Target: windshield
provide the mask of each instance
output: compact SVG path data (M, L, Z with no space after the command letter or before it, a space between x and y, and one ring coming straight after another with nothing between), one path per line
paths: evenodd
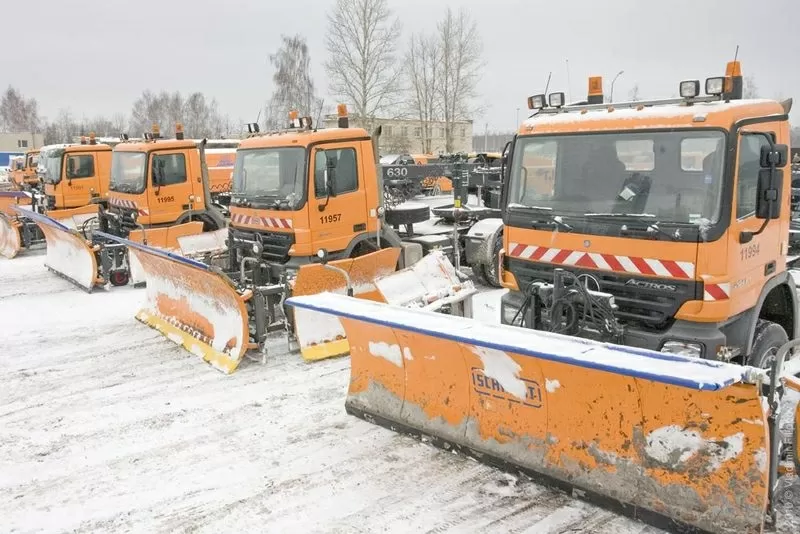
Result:
M588 215L631 214L652 216L662 223L714 223L719 219L725 137L720 131L673 131L520 137L517 141L514 151L507 207L512 210L528 207L544 208L554 215Z
M37 169L37 172L44 170L43 177L44 182L52 184L58 184L61 179L61 168L64 151L63 149L54 149L45 153L41 153L39 159L39 165Z
M114 151L112 155L112 164L109 188L112 191L135 194L141 194L145 189L145 179L146 153L142 152L130 152Z
M298 210L304 201L306 166L306 149L298 147L282 148L252 149L237 151L233 179L233 196L243 201L256 202L266 202L276 209Z
M30 168L35 169L38 165L39 156L37 155L31 155L33 156L29 156L28 161L27 167Z

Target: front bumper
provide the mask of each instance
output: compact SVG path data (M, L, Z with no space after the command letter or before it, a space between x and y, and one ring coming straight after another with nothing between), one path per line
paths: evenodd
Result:
M647 330L626 326L624 330L622 345L658 351L668 342L675 341L699 345L701 349L701 357L707 359L716 359L719 348L726 345L726 337L716 323L700 323L676 320L670 327L662 331ZM533 323L532 311L530 307L523 318L521 312L514 323L512 321L522 307L525 297L520 291L510 291L501 298L501 320L503 324L512 324L520 326L522 318L526 326ZM592 338L588 333L585 337Z

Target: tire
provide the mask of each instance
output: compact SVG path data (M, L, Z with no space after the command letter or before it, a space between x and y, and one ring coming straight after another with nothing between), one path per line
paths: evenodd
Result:
M386 223L392 226L399 226L424 222L430 219L430 208L426 205L419 204L406 208L391 208L386 210L385 215L385 219Z
M478 258L484 258L491 257L490 263L480 263L472 269L482 282L489 287L502 288L499 278L497 259L502 246L503 235L501 226L498 232L494 233L491 237L483 241L477 254ZM488 247L492 247L490 255Z
M118 287L127 285L129 282L129 273L125 270L118 270L110 273L110 282L112 286Z
M771 368L778 350L782 346L789 341L787 334L783 328L777 324L763 319L759 319L755 329L753 346L750 354L746 359L746 364L762 369L767 369Z

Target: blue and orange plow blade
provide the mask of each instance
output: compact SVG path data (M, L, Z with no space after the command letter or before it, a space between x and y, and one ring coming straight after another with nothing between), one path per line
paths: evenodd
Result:
M135 256L142 270L146 284L144 305L136 314L137 319L162 333L166 337L226 374L233 373L250 347L247 309L245 303L248 297L240 295L226 276L213 270L205 264L166 250L156 248L101 232L96 232L97 237L125 245L129 253Z
M654 523L677 524L714 532L759 532L765 520L769 490L770 444L767 421L758 383L749 383L746 367L606 344L508 326L483 324L477 321L325 293L287 299L287 305L331 315L340 319L350 345L351 377L346 404L347 412L391 428L426 436L445 449L457 449L490 464L519 470L578 495Z
M35 222L44 235L46 242L46 251L45 266L56 273L88 291L103 283L99 278L95 251L91 243L87 241L81 233L59 221L42 214L29 210L13 207L17 212L19 217L23 217Z

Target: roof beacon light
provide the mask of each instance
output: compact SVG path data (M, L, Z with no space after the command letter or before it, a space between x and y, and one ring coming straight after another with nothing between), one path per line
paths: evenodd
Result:
M680 96L683 98L694 98L698 96L699 92L699 80L685 80L680 83Z
M160 136L160 128L158 124L157 123L153 123L151 128L151 132L153 137L153 139L159 138Z
M290 128L296 128L300 127L299 120L298 121L299 113L297 110L290 110L289 113L289 118Z
M529 109L534 110L543 109L546 105L546 98L544 94L539 94L528 97L527 103Z
M87 144L86 138L83 134L80 138L80 144L83 145Z
M565 99L565 94L562 92L558 92L549 94L548 100L550 107L560 108L564 105Z
M183 123L177 122L175 128L175 138L178 140L183 140L184 138L184 128L182 124Z
M347 107L345 103L340 103L337 105L338 127L341 128L349 128L349 120Z
M95 132L91 131L89 135L89 144L91 145L95 145L96 143L96 137Z
M588 81L588 93L587 104L602 104L604 99L603 90L603 81L602 76L591 76Z
M743 79L740 61L730 61L726 66L725 85L723 93L723 98L726 100L737 100L743 98Z
M724 90L725 77L713 77L706 79L705 84L705 92L707 95L718 96L722 94Z

